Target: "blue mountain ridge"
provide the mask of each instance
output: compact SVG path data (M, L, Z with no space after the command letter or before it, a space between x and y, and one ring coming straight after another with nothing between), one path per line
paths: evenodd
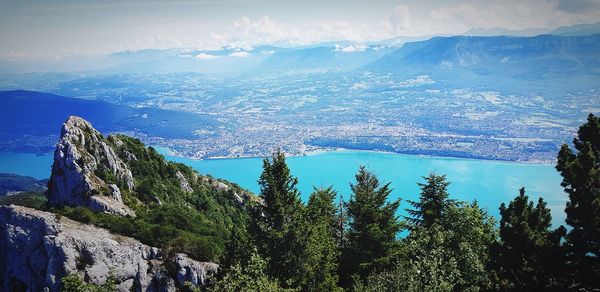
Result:
M121 105L117 105L103 101L72 98L46 93L20 90L16 91L0 91L0 138L6 140L27 136L45 136L57 134L56 125L60 125L68 116L75 115L80 116L94 123L100 132L134 132L140 135L168 138L194 138L194 130L201 129L215 129L226 124L209 115L150 108L137 108Z
M462 80L467 84L481 82L498 85L502 88L511 86L510 82L523 82L550 80L564 80L577 77L589 85L600 78L600 34L588 36L576 36L572 37L548 35L543 35L532 37L517 37L505 36L487 37L461 36L432 38L426 41L407 43L402 47L363 67L364 70L410 76L426 74L437 80L457 81Z

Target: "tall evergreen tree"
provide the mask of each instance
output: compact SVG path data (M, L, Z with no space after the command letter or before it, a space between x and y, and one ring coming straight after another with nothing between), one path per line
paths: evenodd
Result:
M448 199L449 195L447 192L447 188L450 183L446 181L446 176L441 174L441 176L431 173L428 177L423 177L426 181L426 183L417 183L421 189L420 198L418 202L414 201L408 201L415 209L408 209L407 211L412 217L408 219L413 224L427 227L430 226L441 218L445 208L452 203L452 200Z
M508 204L508 208L503 202L500 207L501 220L500 225L500 242L493 252L494 258L494 268L500 280L499 287L505 289L512 289L522 291L538 291L561 287L559 279L562 273L561 268L564 262L560 242L566 231L562 226L555 230L551 230L551 213L541 197L535 206L526 194L522 187L518 196Z
M336 234L338 230L337 211L334 201L338 194L330 187L327 188L317 189L311 194L307 207L306 216L306 240L305 267L306 273L304 276L303 290L308 291L331 291L338 290L338 262L340 254L340 250L337 241Z
M356 176L356 184L351 184L352 196L347 205L347 210L350 221L347 236L348 242L344 252L343 268L344 272L342 281L343 285L349 285L351 276L356 275L363 281L372 272L390 267L398 252L399 243L396 237L401 228L399 221L395 214L400 204L400 200L388 202L388 197L391 191L388 183L381 185L376 176L361 166Z
M562 185L569 196L565 211L567 216L566 223L572 227L567 236L567 242L570 254L570 260L576 272L574 276L575 280L574 287L591 288L600 288L600 160L600 118L590 113L586 123L579 128L578 135L573 141L576 151L576 155L567 144L563 145L559 153L556 167L563 177Z
M275 151L270 159L265 158L263 161L263 171L259 179L258 183L260 187L260 196L265 202L264 208L267 226L277 233L286 230L291 224L297 218L303 207L297 187L298 182L297 178L292 176L290 170L285 161L285 154L280 150Z
M280 280L282 287L298 286L302 280L303 270L303 255L305 251L303 228L305 224L303 216L304 206L301 201L299 192L296 187L298 182L297 178L293 177L286 163L284 152L277 150L270 159L263 159L263 171L258 182L261 190L260 196L264 201L262 213L257 219L257 244L263 256L268 259L268 274Z

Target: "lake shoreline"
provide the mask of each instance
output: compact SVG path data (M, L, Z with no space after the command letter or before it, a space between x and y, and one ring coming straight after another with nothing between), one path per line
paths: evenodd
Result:
M555 165L556 161L521 160L500 159L484 157L460 156L461 155L449 156L438 155L423 153L398 152L368 149L336 148L323 148L321 149L311 150L298 154L285 154L289 158L298 157L315 156L327 153L338 152L362 152L388 154L409 156L433 158L467 160L500 162L521 164L544 165ZM202 158L191 157L179 154L177 151L173 151L170 147L160 146L151 146L156 149L161 149L160 154L200 161L244 159L263 159L263 156L214 156Z

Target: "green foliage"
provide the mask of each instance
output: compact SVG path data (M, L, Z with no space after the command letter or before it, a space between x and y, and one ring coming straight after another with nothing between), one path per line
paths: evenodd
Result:
M473 291L491 289L491 275L487 268L489 261L489 250L496 237L494 220L475 203L469 204L461 202L447 206L441 218L436 219L432 225L428 226L417 225L412 228L410 234L402 242L402 251L393 268L384 272L372 274L365 282L357 282L354 288L358 291Z
M485 290L490 289L492 284L492 275L489 269L490 257L490 251L497 238L497 230L495 220L475 202L469 204L462 202L456 202L447 207L440 223L443 232L447 233L443 247L452 255L457 264L458 272L458 277L457 281L453 283L455 290L464 291L471 291L480 289Z
M556 167L563 177L562 185L569 196L565 211L567 216L566 223L572 227L566 238L569 251L569 261L575 271L574 280L571 284L574 288L600 288L600 239L600 118L590 113L586 123L579 128L578 135L573 141L577 153L573 153L567 144L563 145L559 153Z
M408 262L406 271L407 275L407 290L418 291L452 291L459 279L460 272L458 264L453 251L447 247L451 234L447 232L439 225L435 224L428 227L420 227L412 231L407 241L406 246L408 253Z
M498 286L504 289L529 290L542 290L560 287L559 277L563 275L562 267L565 263L560 245L560 242L566 231L562 226L555 230L550 230L551 222L550 209L546 208L546 204L541 197L535 206L526 194L522 187L518 196L509 203L508 207L503 203L500 207L501 218L500 225L500 242L494 250L494 268L499 278Z
M400 200L388 202L388 197L391 191L388 183L381 186L376 176L361 166L356 176L356 183L350 185L353 193L347 205L348 215L350 219L349 228L347 232L347 245L343 251L343 263L342 286L350 285L350 277L356 273L362 281L374 271L382 270L390 267L397 255L399 243L396 237L401 227L395 214L400 204Z
M337 193L330 187L323 189L316 189L310 196L305 217L306 221L305 229L306 243L304 258L305 274L303 284L303 290L310 291L335 291L341 289L337 287L338 281L337 271L340 252L340 248L337 244L336 236L337 228L337 211L334 203Z
M260 195L263 199L265 204L264 209L267 219L265 221L267 227L277 232L284 232L298 217L302 209L302 205L297 187L298 182L297 178L292 176L290 171L285 161L285 154L279 150L272 154L271 159L263 159L263 171L258 182L260 187Z
M457 262L450 251L444 248L444 244L447 240L448 233L444 232L439 225L435 224L428 228L418 227L411 231L411 236L405 240L403 247L405 253L392 269L370 275L365 282L357 281L352 290L360 291L452 291L459 274Z
M225 247L225 252L220 267L221 271L227 274L230 268L237 264L240 265L248 263L255 252L257 248L256 247L247 228L245 229L246 223L238 228L233 229L232 233Z
M268 271L270 275L278 278L282 287L300 286L304 272L303 255L305 250L303 213L305 208L300 199L299 193L296 187L297 179L292 176L286 163L284 153L278 150L274 153L270 159L263 159L263 171L258 182L261 189L261 197L264 201L264 205L260 208L264 216L259 215L256 219L257 241L261 254L269 258Z
M117 291L117 290L114 278L111 276L107 279L105 283L101 285L97 285L89 283L87 283L83 280L83 276L79 273L67 275L61 278L62 287L60 291L67 292L98 292Z
M412 224L426 226L430 226L443 216L442 215L446 207L450 205L452 201L448 199L449 195L447 192L447 187L450 183L446 181L445 175L439 176L432 173L427 177L423 177L426 181L426 183L417 183L421 189L420 199L418 202L410 201L409 202L415 209L406 211L413 217L408 219Z
M38 209L42 209L45 205L47 201L47 197L42 193L31 191L27 192L23 192L18 194L7 196L0 196L0 205L9 205L13 204L33 208Z
M114 174L102 166L104 164L100 164L98 168L94 171L94 174L99 178L106 182L108 184L119 184L117 178L113 175Z
M180 172L189 182L193 183L194 172L190 167L180 163L176 163L168 161L152 147L145 147L140 140L122 135L109 136L108 140L120 158L125 161L130 169L134 178L136 189L134 195L137 199L146 204L161 202L162 203L170 203L184 205L193 197L189 194L185 193L181 188L179 179L176 174ZM102 175L108 179L111 179L109 175ZM123 143L116 143L117 140Z
M222 252L226 234L218 232L217 228L205 221L199 213L189 209L182 209L171 206L161 206L145 212L140 212L136 218L130 218L103 213L96 213L84 207L65 207L57 212L67 217L87 224L91 224L108 229L112 232L135 238L146 244L163 248L168 252L185 252L195 259L207 261L217 261Z
M215 283L208 291L241 291L248 292L253 291L260 292L265 291L269 292L290 291L295 291L290 289L284 289L278 285L277 281L271 278L265 273L267 266L266 261L260 257L257 253L253 253L248 263L244 265L238 264L233 265L229 273L223 278Z

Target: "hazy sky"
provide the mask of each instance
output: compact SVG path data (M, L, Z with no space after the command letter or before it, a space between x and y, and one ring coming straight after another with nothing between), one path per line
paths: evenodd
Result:
M97 54L129 49L156 48L218 48L225 45L249 46L257 44L306 44L334 40L373 41L399 36L417 36L447 34L460 34L472 28L485 28L500 27L510 29L549 28L580 23L592 23L600 21L600 0L478 0L468 1L446 0L431 1L421 0L396 1L390 0L248 0L131 1L39 0L0 0L0 59L18 59L34 57L58 57L83 54Z

